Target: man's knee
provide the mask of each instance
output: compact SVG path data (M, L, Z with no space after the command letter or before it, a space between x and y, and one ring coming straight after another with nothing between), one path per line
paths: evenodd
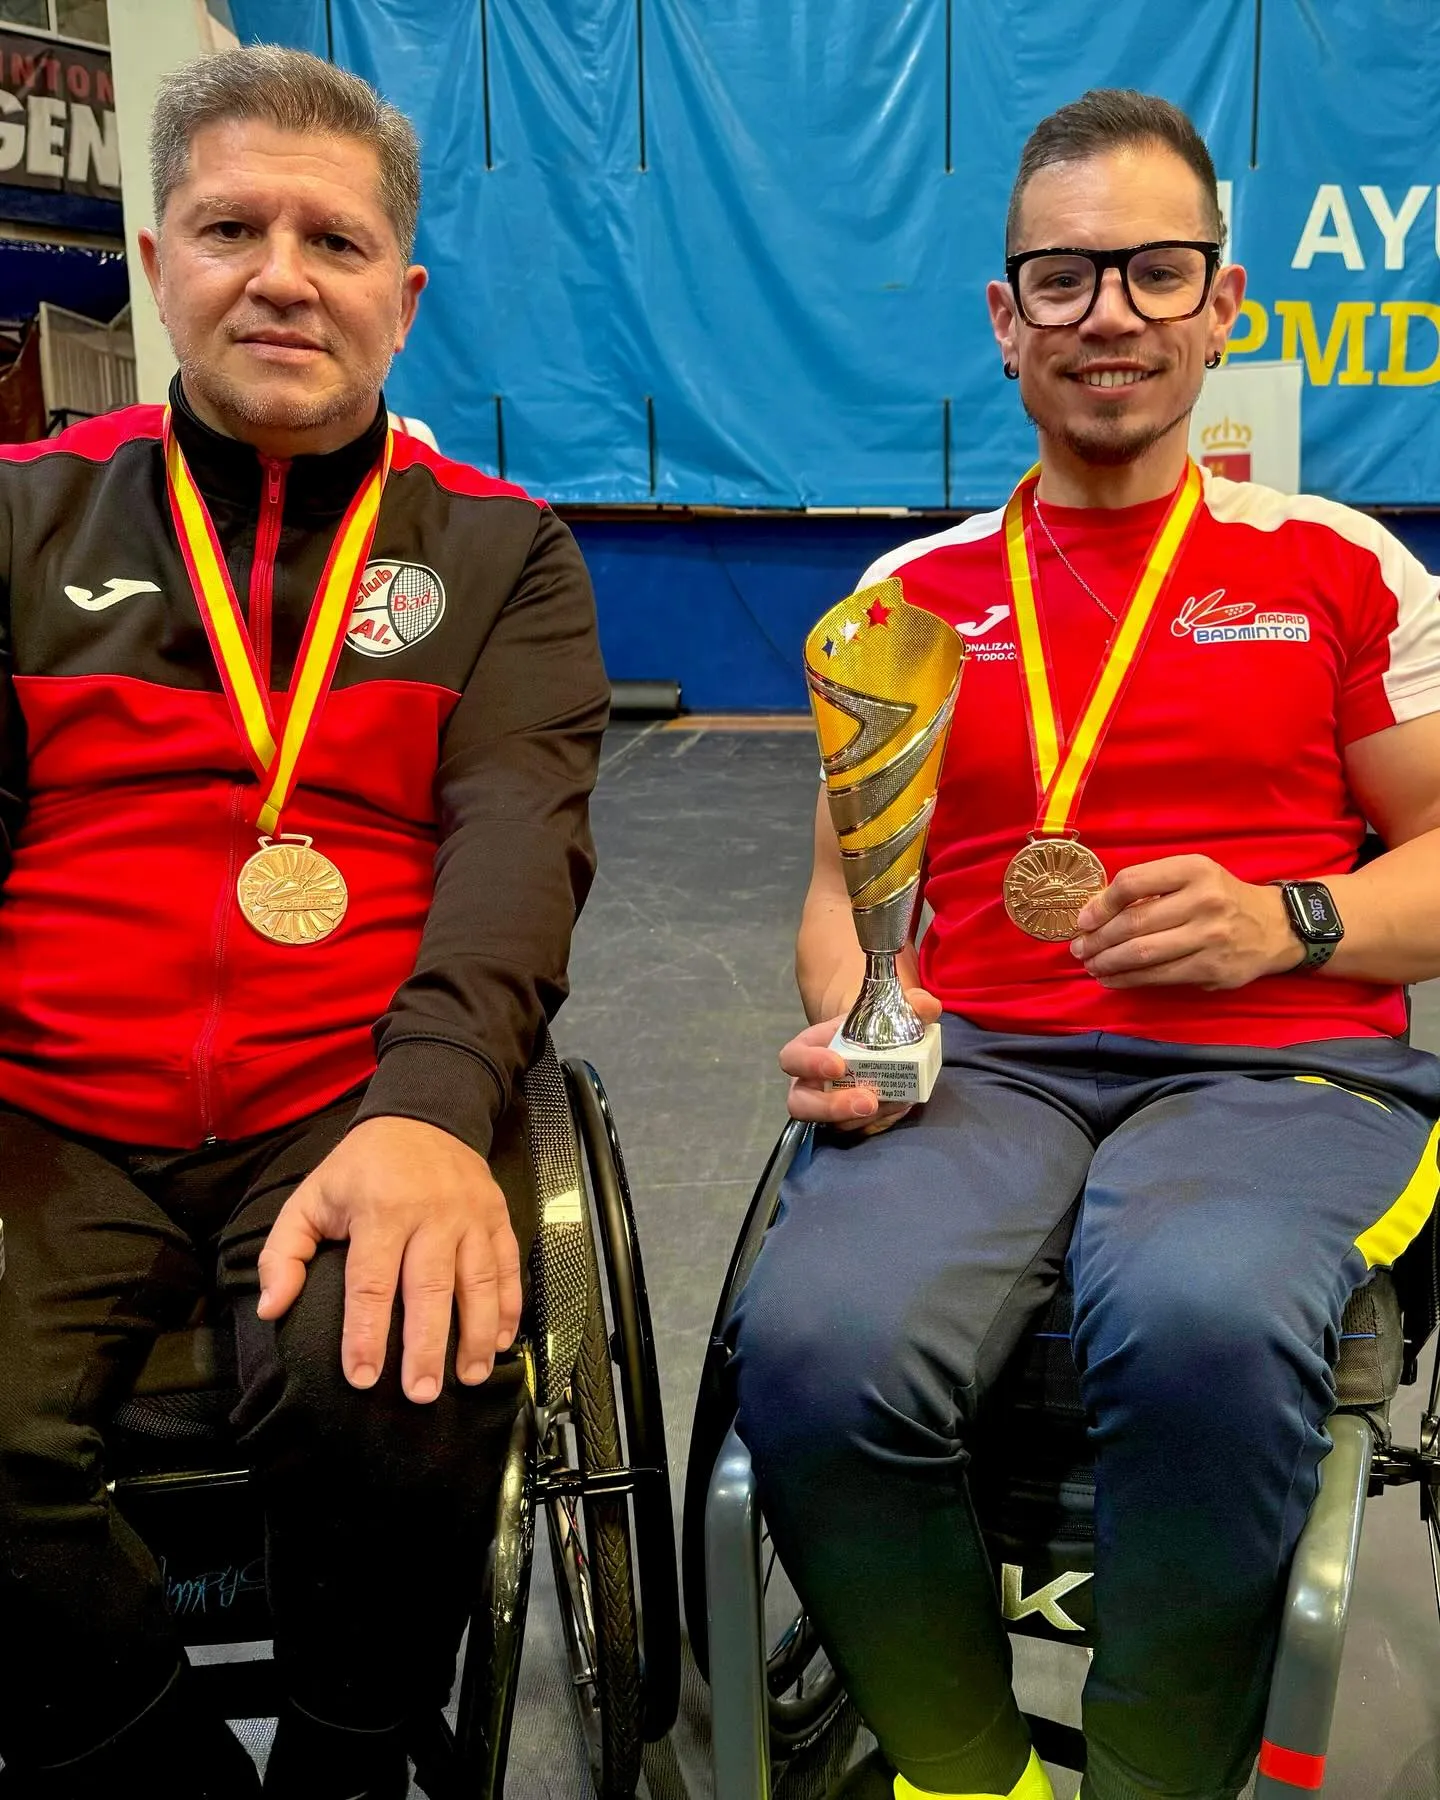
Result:
M13 1394L0 1410L0 1541L9 1560L15 1545L43 1518L62 1518L70 1529L106 1529L107 1503L101 1470L101 1443L97 1432L75 1420L21 1404L21 1397Z
M373 1388L357 1389L346 1380L341 1361L344 1297L345 1245L324 1245L310 1265L304 1288L288 1314L272 1326L243 1310L237 1320L244 1392L235 1419L243 1444L263 1474L304 1482L360 1481L369 1493L394 1497L454 1495L459 1485L482 1492L498 1469L523 1389L523 1368L518 1357L500 1357L489 1379L478 1387L464 1386L455 1377L453 1333L441 1393L425 1406L407 1400L400 1386L404 1311L397 1298L383 1370Z
M1325 1327L1322 1319L1305 1322L1288 1317L1273 1287L1255 1270L1238 1268L1222 1259L1140 1254L1118 1278L1113 1275L1096 1295L1077 1290L1075 1346L1088 1404L1103 1417L1119 1405L1130 1419L1143 1413L1156 1427L1173 1420L1192 1433L1212 1428L1230 1437L1269 1433L1277 1413L1299 1424L1298 1396L1326 1380Z
M941 1457L954 1454L958 1430L957 1392L967 1384L964 1352L957 1347L938 1359L923 1295L890 1296L861 1271L816 1267L800 1275L785 1268L783 1257L770 1258L768 1246L740 1299L730 1327L735 1356L739 1429L758 1461L841 1453L860 1445L881 1453Z

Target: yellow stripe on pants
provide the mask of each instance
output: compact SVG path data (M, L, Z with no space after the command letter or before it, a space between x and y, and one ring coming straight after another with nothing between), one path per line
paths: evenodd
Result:
M1440 1185L1440 1171L1437 1167L1437 1148L1440 1144L1440 1122L1436 1122L1417 1167L1400 1195L1379 1219L1354 1241L1369 1267L1392 1266L1417 1235L1434 1207Z

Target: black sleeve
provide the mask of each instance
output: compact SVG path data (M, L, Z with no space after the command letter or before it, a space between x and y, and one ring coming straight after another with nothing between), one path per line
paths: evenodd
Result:
M593 877L596 862L587 813L609 701L588 574L569 529L544 509L528 557L445 730L436 780L439 833L434 897L415 969L375 1028L378 1067L355 1119L394 1114L436 1124L487 1155L493 1131L530 1059L542 1020L553 1016L567 993L566 972L572 929Z

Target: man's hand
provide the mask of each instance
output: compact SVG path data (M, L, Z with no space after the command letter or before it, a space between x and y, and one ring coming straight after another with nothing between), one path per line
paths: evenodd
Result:
M349 1240L341 1359L345 1376L358 1389L373 1386L383 1365L397 1282L404 1306L402 1387L412 1402L435 1400L442 1384L453 1301L459 1304L457 1371L460 1381L474 1386L488 1378L497 1353L513 1343L522 1310L519 1256L504 1198L484 1159L454 1136L430 1124L397 1117L376 1117L358 1125L288 1198L259 1257L261 1319L277 1319L302 1291L306 1266L323 1240Z
M1207 856L1183 855L1137 865L1123 871L1080 911L1071 951L1105 987L1118 988L1189 983L1210 990L1238 988L1259 977L1296 968L1305 952L1289 925L1279 888L1242 883Z
M780 1068L791 1077L788 1104L791 1117L801 1121L823 1123L842 1129L870 1134L886 1129L911 1110L910 1103L880 1102L873 1088L863 1087L825 1089L826 1081L840 1078L846 1073L844 1059L828 1046L847 1016L842 1014L833 1019L810 1026L793 1038L779 1053ZM921 988L906 988L905 997L927 1026L939 1019L942 1011L941 1002Z

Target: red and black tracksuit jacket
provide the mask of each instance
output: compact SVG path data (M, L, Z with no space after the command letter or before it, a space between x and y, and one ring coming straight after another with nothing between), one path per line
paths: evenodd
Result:
M280 828L310 835L346 878L350 910L332 935L309 947L275 945L247 924L234 898L238 870L256 847L260 787L234 725L170 520L157 406L96 418L42 443L0 449L0 806L4 865L0 904L0 1099L75 1132L143 1146L186 1147L272 1130L368 1082L359 1112L427 1119L485 1152L544 1018L563 1000L570 933L595 869L586 811L608 702L588 577L569 530L543 505L398 433L361 596ZM293 663L339 519L384 445L384 406L368 434L332 454L276 462L210 430L186 406L177 378L171 394L176 435L210 509L281 728Z

